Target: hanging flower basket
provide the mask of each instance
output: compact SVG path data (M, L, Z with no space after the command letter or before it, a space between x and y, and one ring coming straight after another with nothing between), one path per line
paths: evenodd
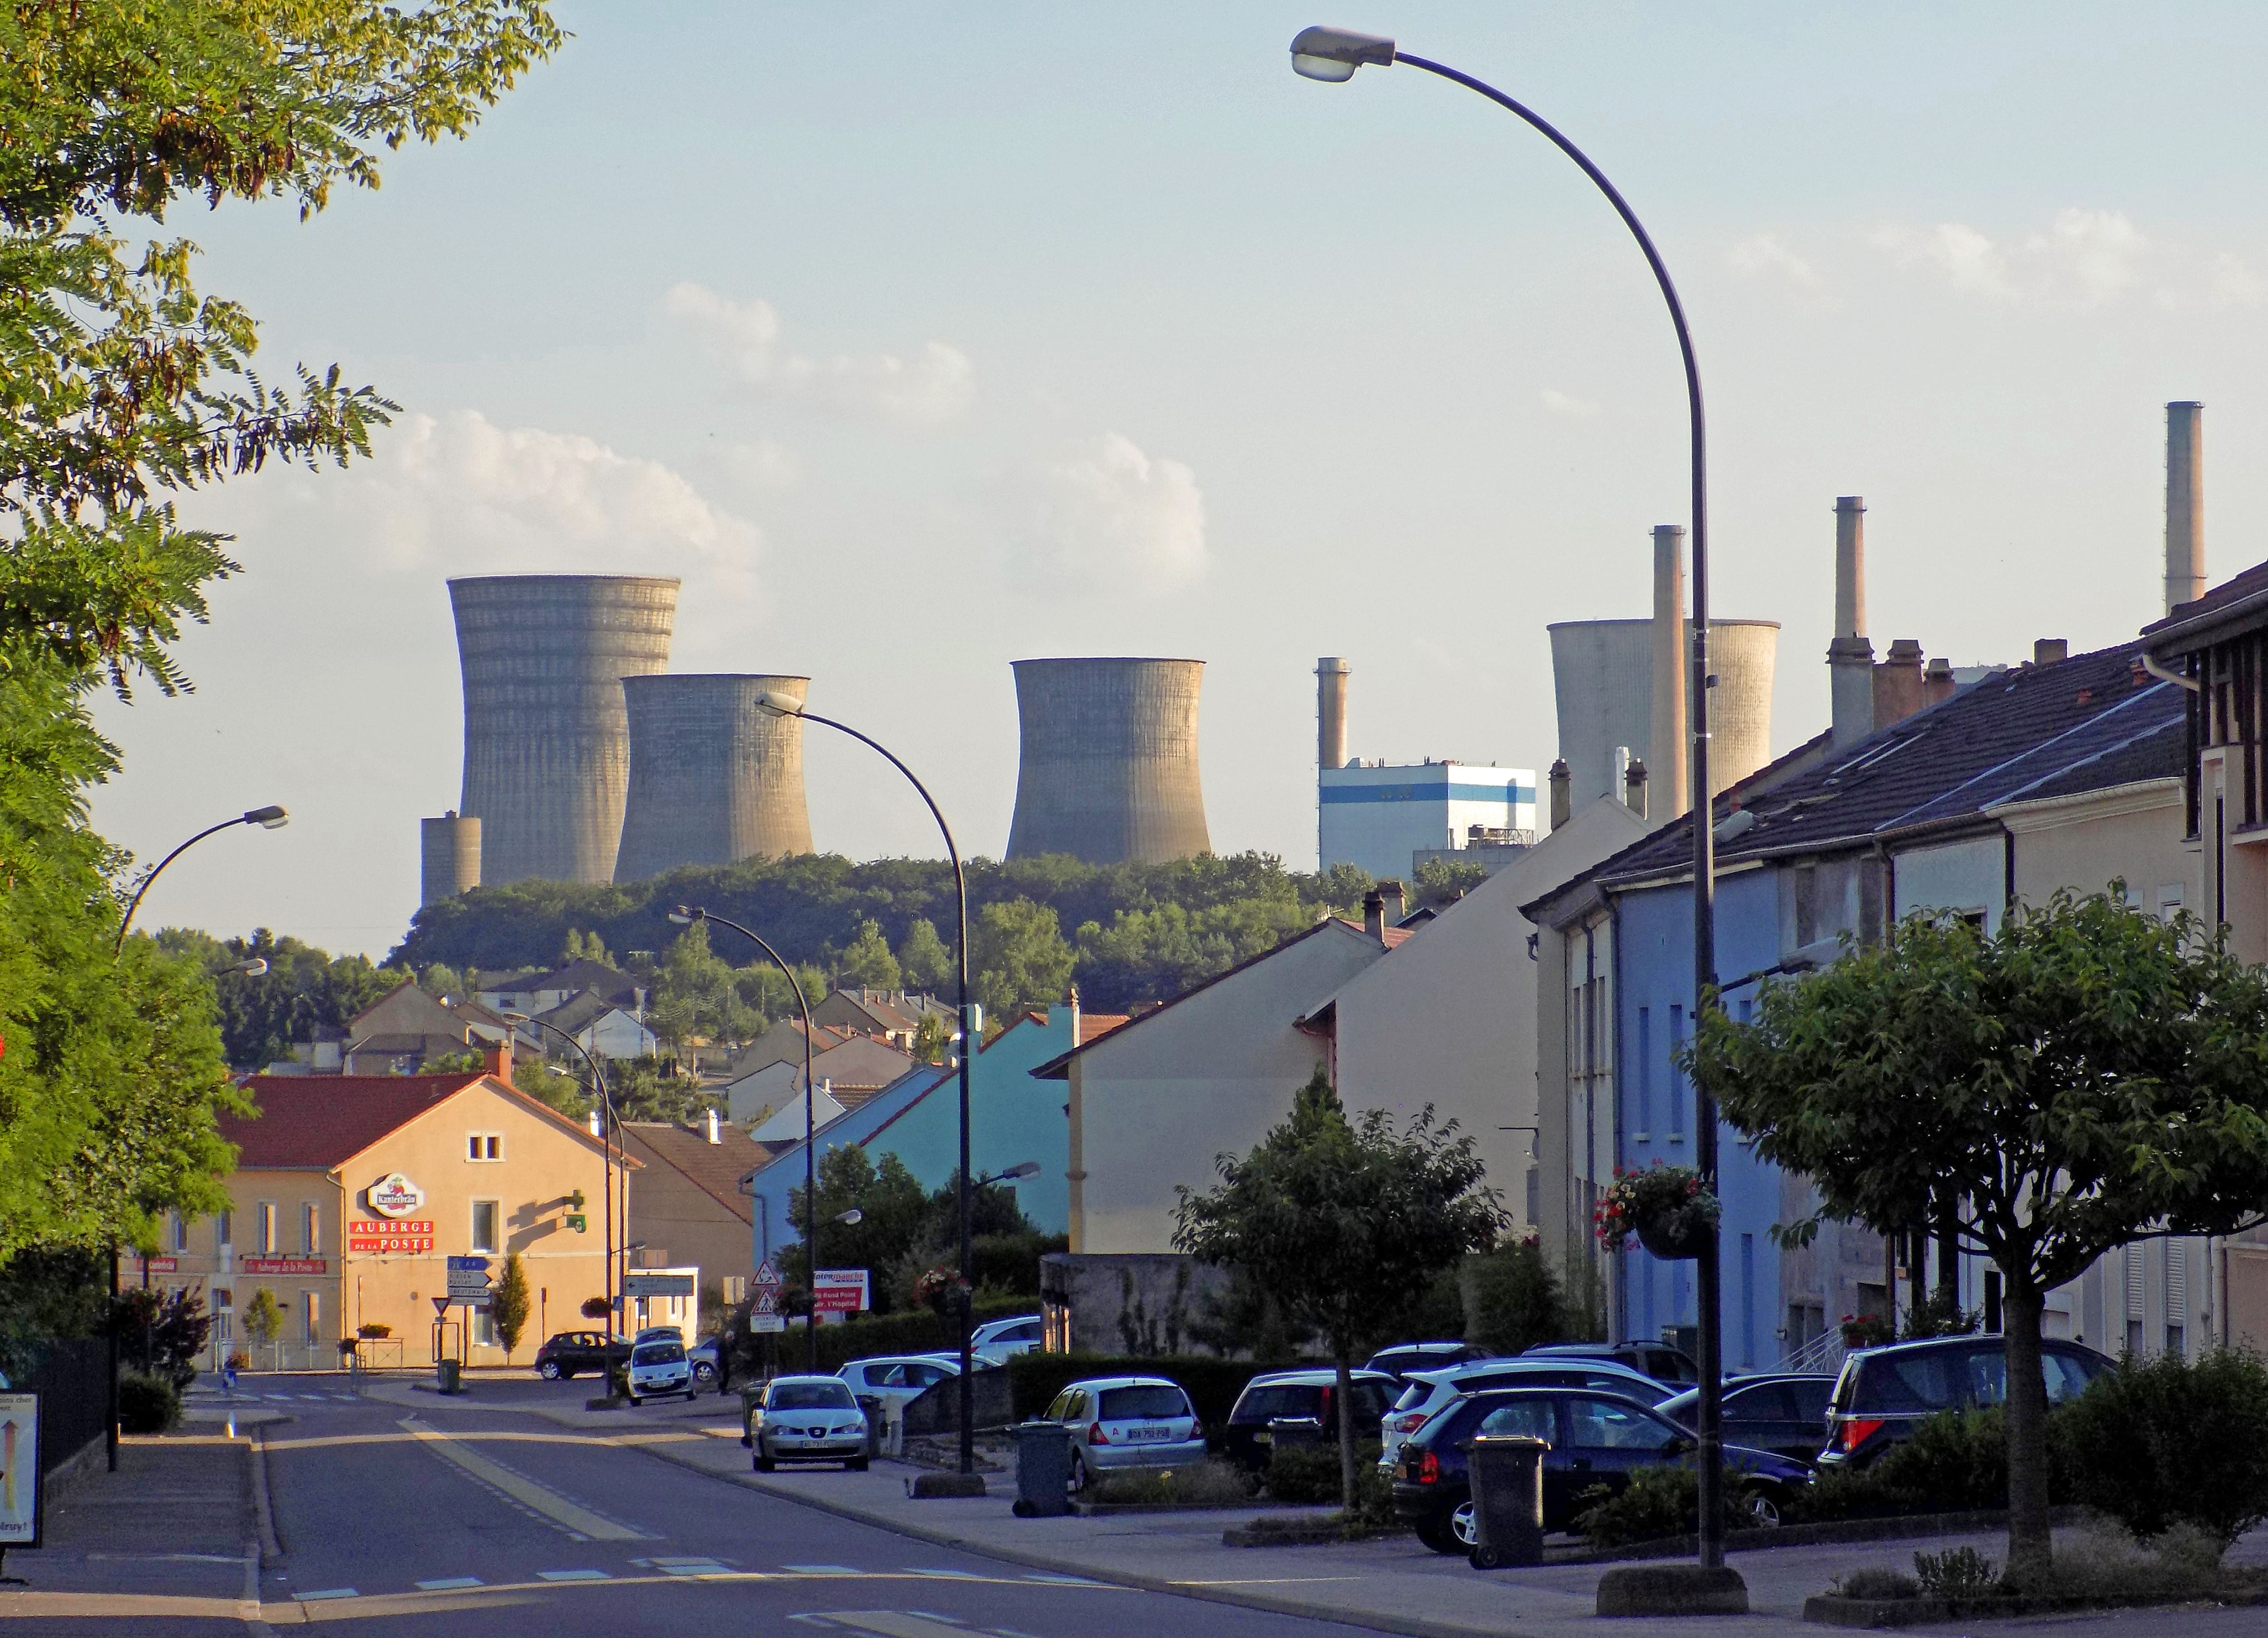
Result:
M1618 1250L1633 1238L1654 1257L1666 1260L1691 1260L1703 1255L1712 1227L1720 1219L1720 1202L1695 1169L1657 1162L1644 1169L1616 1169L1615 1180L1601 1199L1594 1214L1594 1229L1602 1243Z

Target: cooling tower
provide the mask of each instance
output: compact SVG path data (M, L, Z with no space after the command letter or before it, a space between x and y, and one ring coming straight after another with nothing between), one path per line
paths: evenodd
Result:
M813 843L803 781L802 721L763 711L757 696L772 690L805 699L809 679L785 675L655 675L624 678L630 745L629 789L614 880L621 883L645 879L681 865L725 865L745 858L810 852Z
M1092 863L1160 862L1210 852L1197 760L1198 703L1204 661L1185 660L1102 658L1029 660L1013 662L1020 721L1020 755L1018 788L1006 858L1067 852Z
M1622 796L1614 764L1616 748L1627 747L1636 755L1653 742L1653 621L1605 620L1554 623L1550 625L1561 756L1570 766L1572 810L1579 814L1602 795ZM1778 624L1766 620L1712 620L1710 629L1711 666L1719 682L1710 692L1711 742L1710 783L1712 796L1770 761L1771 705ZM1690 654L1690 623L1685 629L1685 652Z
M476 817L460 816L453 810L442 816L421 819L421 907L453 898L480 885L482 861L482 822Z
M673 578L545 575L459 579L449 581L459 641L465 713L465 766L460 812L482 821L482 881L490 886L533 877L600 885L613 881L629 775L629 740L622 678L660 672L666 665L680 582Z

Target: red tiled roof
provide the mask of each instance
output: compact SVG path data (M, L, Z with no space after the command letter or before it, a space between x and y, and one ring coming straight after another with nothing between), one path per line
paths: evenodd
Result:
M485 1077L476 1071L435 1075L329 1076L250 1076L242 1084L243 1091L261 1112L256 1119L224 1113L218 1122L221 1137L239 1147L240 1168L328 1169L340 1164Z
M1130 1015L1082 1013L1079 1022L1079 1040L1073 1045L1085 1045L1129 1022Z

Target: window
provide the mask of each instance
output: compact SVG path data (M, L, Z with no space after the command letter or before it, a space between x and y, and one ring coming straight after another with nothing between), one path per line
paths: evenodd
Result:
M1669 1428L1632 1406L1600 1399L1580 1398L1568 1399L1569 1445L1577 1448L1659 1451L1673 1435Z
M1649 1141L1652 1124L1652 1088L1653 1079L1651 1008L1641 1006L1637 1011L1637 1080L1631 1138L1638 1141Z
M1727 1424L1757 1424L1799 1420L1787 1385L1766 1383L1725 1395L1722 1417Z
M225 1344L233 1339L232 1291L216 1288L211 1291L213 1324L212 1332L214 1340Z
M310 1258L318 1255L321 1250L320 1206L314 1202L304 1202L302 1208L302 1251Z
M232 1227L232 1213L225 1210L217 1214L215 1221L215 1244L217 1252L223 1251L232 1247L233 1243Z
M468 1159L471 1162L499 1162L504 1159L502 1134L492 1133L475 1133L468 1134Z
M489 1347L501 1347L502 1344L491 1311L484 1308L474 1310L474 1326L472 1340L475 1346Z
M1106 1389L1101 1394L1101 1419L1108 1421L1173 1419L1189 1416L1192 1413L1182 1390L1176 1386L1160 1384Z
M475 1200L471 1205L471 1250L476 1253L492 1253L498 1250L497 1236L499 1202L492 1200Z
M277 1208L276 1202L263 1201L257 1206L255 1243L261 1256L274 1256L280 1249Z
M304 1294L304 1340L311 1345L321 1341L320 1326L320 1294L311 1290Z
M1682 1050L1684 1041L1684 1010L1681 1005L1673 1005L1670 1009L1670 1044L1672 1059L1668 1087L1667 1124L1671 1141L1682 1141L1685 1125L1683 1109L1683 1074L1675 1065L1675 1055Z
M168 1247L173 1253L185 1253L188 1249L188 1224L184 1214L177 1211L169 1214L168 1235Z
M1551 1401L1540 1398L1510 1403L1490 1412L1476 1431L1482 1436L1527 1436L1550 1443L1555 1441Z

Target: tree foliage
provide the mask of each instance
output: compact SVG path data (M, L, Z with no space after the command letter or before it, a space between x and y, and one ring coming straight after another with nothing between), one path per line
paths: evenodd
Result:
M957 972L952 952L939 936L935 926L926 918L917 918L911 922L896 953L902 984L911 991L945 995L951 993Z
M1826 1215L1890 1229L1921 1221L1933 1204L1957 1198L1962 1245L1990 1258L2004 1275L2010 1456L2010 1570L2021 1581L2050 1566L2044 1391L2038 1350L2043 1296L2114 1248L2154 1234L2225 1234L2259 1220L2268 1199L2268 979L2186 914L2162 924L2128 906L2118 882L2108 892L2013 910L1992 937L1956 919L1909 918L1878 947L1853 949L1824 971L1764 987L1749 1025L1709 1008L1690 1050L1690 1068L1764 1159L1810 1178Z
M943 1264L958 1275L958 1173L935 1191L927 1191L895 1153L885 1152L877 1162L856 1144L827 1149L818 1162L820 1250L825 1267L868 1269L871 1297L876 1312L898 1311L917 1305L917 1287L924 1273ZM971 1202L972 1258L976 1286L1036 1295L1038 1259L1043 1251L1063 1249L1062 1236L1046 1236L1023 1214L1011 1189L996 1185L977 1188ZM806 1246L801 1240L784 1247L776 1259L785 1280L800 1287L810 1283ZM791 1189L788 1215L794 1232L802 1235L806 1220L804 1190ZM855 1226L832 1221L855 1206L864 1214Z
M985 905L977 917L971 938L972 996L994 1017L1004 1021L1022 1007L1045 1007L1064 998L1074 962L1073 951L1062 937L1054 909L1018 899Z
M232 1068L257 1071L289 1056L292 1044L312 1040L320 1028L339 1029L403 982L401 973L382 970L360 954L336 957L290 936L279 937L265 928L255 928L250 937L222 940L192 930L167 928L158 933L157 943L169 953L195 960L212 981L224 1054ZM266 960L269 970L257 977L232 969L250 959Z
M122 1292L114 1304L113 1323L118 1333L121 1359L126 1369L166 1378L178 1389L186 1389L194 1381L210 1337L212 1318L204 1311L202 1294L189 1288L169 1292L156 1288L130 1288Z
M1346 1507L1355 1506L1354 1435L1349 1413L1351 1363L1375 1344L1389 1339L1405 1303L1466 1255L1489 1248L1507 1220L1470 1138L1454 1136L1455 1122L1437 1125L1430 1105L1402 1128L1384 1110L1367 1110L1351 1121L1321 1067L1295 1096L1292 1111L1245 1158L1219 1157L1219 1187L1202 1193L1180 1186L1174 1245L1201 1261L1243 1269L1280 1305L1288 1322L1320 1338L1339 1369L1342 1471Z
M519 1252L507 1251L501 1276L490 1295L490 1314L508 1362L523 1334L533 1307L526 1273Z
M879 923L870 919L863 921L836 964L836 982L842 986L893 990L901 986L901 965L880 932Z

